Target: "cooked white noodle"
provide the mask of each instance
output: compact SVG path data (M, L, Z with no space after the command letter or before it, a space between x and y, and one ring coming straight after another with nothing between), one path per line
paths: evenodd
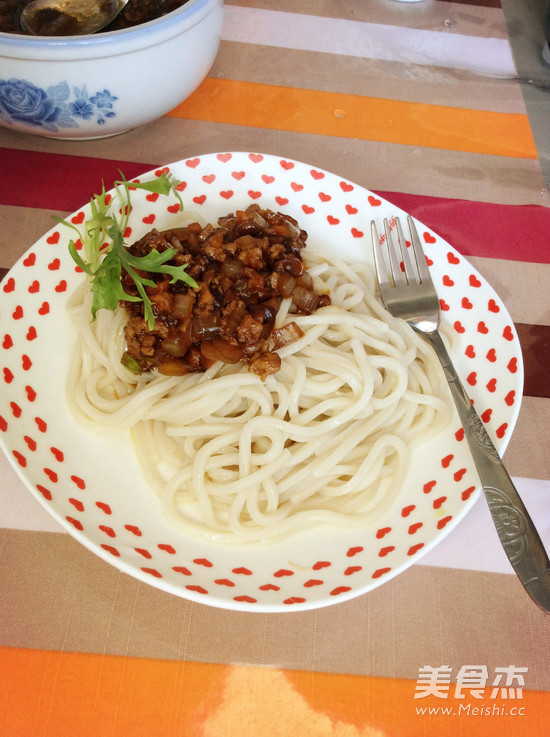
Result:
M277 327L292 319L304 330L304 337L280 349L282 368L263 382L243 365L216 364L205 373L194 373L181 377L166 377L153 372L135 377L122 366L126 312L99 311L95 322L90 323L90 294L85 284L70 301L70 309L78 327L78 343L68 380L70 406L77 417L94 429L131 430L142 469L171 521L192 533L224 543L279 539L285 534L326 522L354 527L375 524L393 503L408 470L411 447L443 429L449 417L445 380L432 350L402 321L393 319L375 300L373 274L367 263L349 264L330 256L310 252L304 257L318 293L329 291L332 304L310 315L288 315L289 300L284 300L277 318Z

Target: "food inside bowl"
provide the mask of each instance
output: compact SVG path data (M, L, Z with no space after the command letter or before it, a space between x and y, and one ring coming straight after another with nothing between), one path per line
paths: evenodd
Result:
M107 26L98 33L128 28L153 20L169 13L186 4L189 0L129 0L129 2L117 17ZM20 22L21 11L33 0L0 0L0 32L9 33L27 34L22 28Z

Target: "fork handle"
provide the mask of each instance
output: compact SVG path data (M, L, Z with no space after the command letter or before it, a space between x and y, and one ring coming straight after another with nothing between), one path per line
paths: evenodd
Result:
M453 397L499 538L514 570L531 598L545 611L550 613L550 562L540 537L502 461L458 376L439 333L437 330L428 333L418 332L431 343L441 363Z

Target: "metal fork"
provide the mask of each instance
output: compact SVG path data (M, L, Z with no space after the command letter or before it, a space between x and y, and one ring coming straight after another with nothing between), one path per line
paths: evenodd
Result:
M550 612L550 562L538 533L503 463L458 376L439 333L439 301L413 219L408 216L411 248L407 247L399 219L394 218L398 244L395 244L388 219L384 220L385 239L379 237L375 222L371 221L371 228L375 265L381 297L385 307L394 316L403 319L427 341L431 344L441 363L452 394L500 541L519 579L532 599L546 612ZM383 244L387 249L387 267L383 252ZM413 253L414 259L409 256L409 250Z

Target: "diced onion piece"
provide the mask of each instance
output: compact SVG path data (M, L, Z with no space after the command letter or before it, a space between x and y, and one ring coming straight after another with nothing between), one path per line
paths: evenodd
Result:
M285 272L278 275L277 284L277 288L282 297L286 298L292 296L296 287L297 283L296 278L290 273L285 271Z
M177 358L183 357L187 352L191 346L191 340L189 336L181 332L162 340L161 345L163 351L169 356Z
M173 303L173 296L170 292L166 291L160 291L150 296L150 300L153 305L157 311L162 311L171 312Z
M249 210L249 215L250 219L263 228L267 227L267 223L259 211L251 208Z
M290 344L303 337L304 333L302 329L293 321L279 328L273 330L271 336L275 349L278 349Z
M175 294L173 303L172 312L177 319L183 319L192 313L194 298L192 292L186 292L184 293L179 293Z
M237 238L234 242L237 246L239 250L244 251L250 250L256 246L256 241L254 237L250 235L245 234Z
M244 271L244 266L241 262L236 259L231 258L227 258L221 267L222 274L232 279L235 279L242 275Z
M243 357L243 351L239 346L221 338L215 338L214 340L202 342L200 347L201 353L204 357L216 361L221 361L228 364L233 364L239 362Z
M313 279L310 273L306 271L304 271L297 281L299 285L311 290L313 287Z
M244 318L249 314L243 303L238 303L224 318L224 330L225 334L231 337L233 336Z
M293 303L299 311L308 314L312 314L317 309L320 298L316 293L299 285L298 285L292 297Z
M285 220L294 238L299 238L301 234L301 231L296 222L291 219L287 216Z
M171 360L165 360L160 363L157 368L158 372L163 375L172 376L181 376L189 373L189 369L187 365L182 361L178 361L176 358Z

